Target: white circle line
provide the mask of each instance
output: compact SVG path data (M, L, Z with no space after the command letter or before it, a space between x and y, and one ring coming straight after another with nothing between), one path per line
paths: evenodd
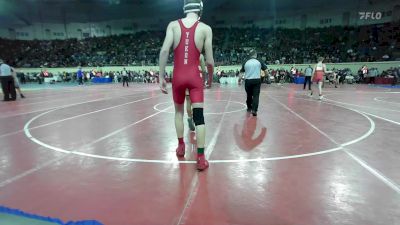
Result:
M400 103L399 102L395 102L382 100L380 99L384 98L388 98L386 97L375 97L374 100L380 102L388 103L398 105L400 105Z
M210 113L204 113L204 115L216 115L229 114L246 110L247 106L243 103L235 101L229 101L229 102L233 103L235 103L245 106L241 109L226 112L222 112L216 113L218 112ZM169 104L174 104L170 102L161 102L163 103L159 103L153 106L153 109L157 111L165 113L174 114L174 112L163 111L157 108L161 105L171 103ZM228 102L228 101L228 100L214 100L217 101L224 101Z
M210 163L230 163L253 162L269 161L278 160L282 160L289 159L300 158L318 155L324 154L336 151L343 150L343 147L357 143L361 141L369 136L373 133L375 129L375 125L374 121L362 112L354 109L349 108L335 104L330 103L326 103L352 111L362 115L369 120L370 124L370 128L365 134L360 137L348 142L342 144L338 147L333 148L316 152L278 157L259 158L251 159L224 160L209 160ZM167 160L160 160L138 159L130 158L112 157L93 154L83 153L81 152L64 150L64 149L52 146L48 144L44 143L31 135L29 131L29 126L33 121L46 114L56 110L54 109L36 116L26 123L24 127L24 131L27 137L34 142L46 148L56 151L65 153L101 159L113 160L118 161L125 161L134 162L168 164L193 164L197 161L189 161Z
M396 112L400 112L399 110L396 110L384 108L380 108L368 106L355 104L349 103L338 101L333 100L325 97L329 95L324 95L324 98L329 101L334 102L336 102L340 104L354 106L364 108L375 110L381 111Z
M40 114L34 117L25 124L23 129L25 134L29 139L37 144L49 149L59 152L70 154L72 152L67 150L66 150L49 145L43 142L32 136L29 130L29 127L31 123L40 117L44 115L52 112L57 110L59 109L54 109Z
M129 94L127 95L118 95L107 97L103 97L98 99L85 101L76 103L73 103L65 105L60 106L56 106L49 108L36 110L27 112L0 117L0 119L2 119L19 116L23 115L36 113L39 112L43 112L47 110L60 109L67 108L73 106L82 105L86 103L99 102L105 100L122 98L133 95L134 94ZM142 93L145 94L146 92ZM150 92L149 90L148 92Z
M400 122L395 121L382 117L379 116L374 114L362 111L358 111L362 114L372 116L379 119L384 120L391 123L395 124L400 125ZM340 106L338 105L336 104L352 105L360 107L362 107L361 105L351 104L346 103L344 102L336 101L331 99L325 98L325 100L329 102L334 102L338 104L328 103L329 104ZM347 108L345 107L344 107L342 108ZM350 107L349 109L351 110Z

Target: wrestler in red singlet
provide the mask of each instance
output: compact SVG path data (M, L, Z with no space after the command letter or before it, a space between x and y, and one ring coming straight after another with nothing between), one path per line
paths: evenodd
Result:
M332 73L332 71L328 71L326 68L326 65L323 63L324 59L323 57L319 57L318 62L314 67L313 72L314 70L314 73L312 79L313 81L317 83L318 87L319 95L319 100L321 100L323 99L322 90L322 86L324 79L324 75L328 73ZM311 91L310 96L314 95L313 94L313 91Z
M200 52L197 48L194 40L196 28L200 21L197 21L191 28L187 28L183 25L182 20L178 20L180 26L181 32L181 36L180 41L178 45L174 50L174 68L172 84L173 96L174 102L178 104L183 104L185 99L185 92L187 88L189 90L190 98L192 103L200 103L204 101L203 86L203 80L201 76L201 72L199 69L199 64Z
M321 64L317 64L315 72L314 79L313 81L318 83L319 82L323 82L323 78L325 74L322 62Z
M185 18L175 21L170 22L167 28L166 35L160 51L159 65L160 71L160 90L167 95L168 92L166 82L163 76L168 59L170 49L174 46L174 69L172 85L175 110L175 125L178 142L178 146L176 149L176 155L181 158L185 156L184 127L183 118L184 112L185 91L189 92L192 107L192 118L195 125L197 152L197 169L201 171L207 169L209 165L205 153L205 126L203 97L203 81L199 67L199 62L200 52L204 49L208 76L207 87L211 87L214 64L212 45L212 31L211 27L199 21L203 8L203 4L201 0L184 0L184 8Z

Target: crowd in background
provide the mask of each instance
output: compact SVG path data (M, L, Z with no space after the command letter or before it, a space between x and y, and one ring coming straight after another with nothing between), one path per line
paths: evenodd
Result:
M328 68L333 70L342 83L345 81L346 76L352 77L351 83L373 83L375 77L395 78L395 82L400 81L400 67L393 67L387 70L380 71L376 68L369 68L365 65L359 69L358 72L354 74L349 68L342 69ZM41 72L35 73L18 73L17 76L20 82L24 84L27 82L38 82L39 84L43 83L44 78L51 78L55 82L78 82L77 73L75 72L60 72L52 73L42 70ZM262 83L294 83L296 78L305 76L305 69L300 69L293 67L289 69L280 68L276 69L269 68L266 73L262 75ZM159 72L155 71L141 70L137 71L124 69L126 72L128 81L138 83L157 83L158 81ZM108 71L104 72L100 70L94 69L90 71L83 71L83 82L87 82L96 77L103 78L111 78L112 82L122 82L123 78L123 70ZM219 83L221 78L226 77L236 77L239 81L241 77L239 70L222 70L217 66L214 76L214 81ZM167 82L170 82L172 78L172 73L168 73L165 75ZM329 79L328 75L325 79Z
M73 83L78 82L77 72L65 72L67 71L53 73L43 70L40 72L35 72L23 73L19 72L17 75L18 79L24 84L27 82L37 82L40 84L42 84L45 78L50 78L54 82L71 82ZM144 70L140 71L136 71L126 70L129 83L130 82L145 83L156 83L158 80L158 71L150 71ZM106 72L93 70L91 71L83 71L83 75L82 78L83 82L87 82L91 80L96 77L103 78L111 78L113 82L122 82L123 75L123 71L115 70L117 71L108 71ZM166 74L167 81L171 79L171 74Z
M291 64L314 63L318 56L325 56L325 62L353 62L386 61L400 59L400 23L388 23L384 24L355 27L337 27L297 29L267 29L254 27L244 28L214 28L214 52L216 65L228 65L241 64L247 57L248 49L256 48L260 57L268 64ZM143 31L134 34L104 37L94 37L80 40L76 39L41 41L37 40L29 41L0 39L0 57L15 67L33 68L44 67L48 68L59 67L74 67L78 65L91 67L100 66L117 65L144 66L157 65L159 50L165 34L161 31ZM169 62L172 63L172 53Z
M324 56L326 63L386 61L400 59L400 31L399 24L393 23L389 24L353 27L308 28L304 30L294 29L278 29L274 30L254 28L249 29L227 29L224 32L228 38L224 45L218 45L215 52L216 57L218 61L224 64L236 64L243 61L246 57L246 47L257 47L260 56L269 64L306 64L315 62L317 56Z

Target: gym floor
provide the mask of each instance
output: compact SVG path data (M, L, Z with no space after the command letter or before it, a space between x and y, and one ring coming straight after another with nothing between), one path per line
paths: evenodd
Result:
M256 225L298 225L351 224L376 225L400 224L400 90L363 85L351 85L334 88L329 86L324 89L325 99L321 101L307 96L301 85L266 85L262 87L258 118L246 115L244 86L215 86L205 92L206 152L211 167L202 173L195 170L195 134L189 132L185 123L186 158L179 161L174 154L177 143L174 125L172 95L162 95L155 84L133 84L127 89L118 84L84 86L53 86L46 88L33 85L24 91L27 98L13 102L0 102L0 205L39 215L59 218L65 221L94 219L108 225L164 225L168 224L205 225L215 224Z

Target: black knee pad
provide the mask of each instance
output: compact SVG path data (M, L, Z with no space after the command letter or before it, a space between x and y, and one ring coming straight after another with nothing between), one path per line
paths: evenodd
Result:
M193 120L196 126L203 125L205 124L204 121L203 108L193 108Z

